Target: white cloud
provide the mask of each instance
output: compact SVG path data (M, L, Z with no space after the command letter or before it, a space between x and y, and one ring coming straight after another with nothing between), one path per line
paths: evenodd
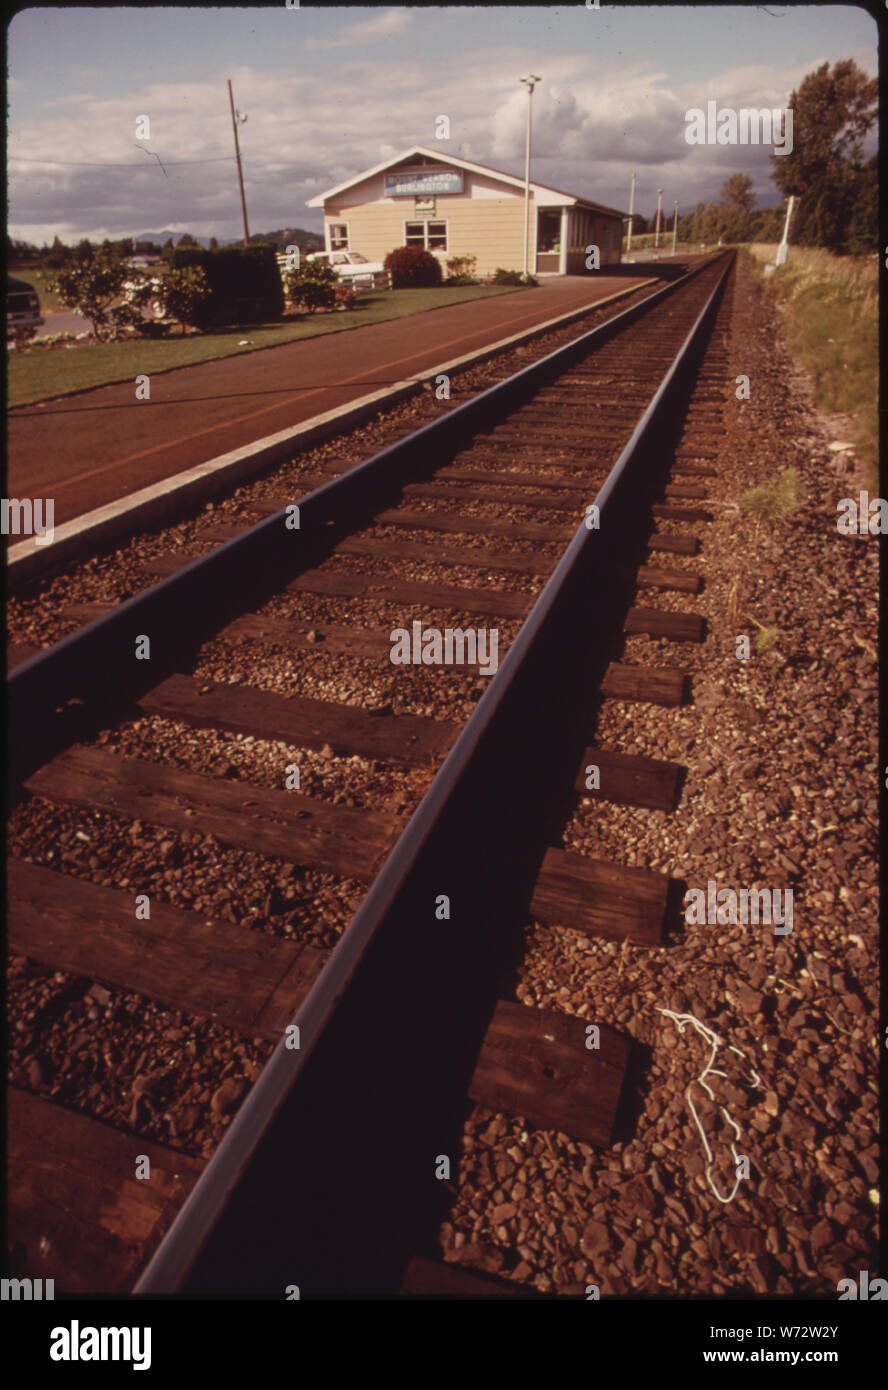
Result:
M250 117L240 129L250 225L254 230L321 226L320 212L306 208L308 199L417 143L523 176L527 93L518 76L527 70L527 51L504 47L494 51L474 49L439 56L433 70L409 56L353 54L315 71L232 69L200 81L149 83L124 97L107 97L97 88L46 103L37 118L9 123L9 228L16 237L120 235L168 227L223 237L239 234L240 212L225 78L232 75L238 108ZM777 201L766 150L760 147L690 147L684 141L684 112L714 96L721 105L781 105L811 65L769 63L702 72L698 82L675 87L655 64L629 60L622 66L597 62L585 53L548 54L545 75L533 96L533 179L626 209L631 169L638 168L638 210L649 215L662 185L667 206L678 196L683 211L717 196L726 177L737 168L751 175L760 201ZM144 112L151 118L151 139L140 142L159 155L168 173L136 149L134 117ZM404 11L388 10L364 22L380 37L382 25L404 24ZM442 113L451 117L451 140L435 140L435 118ZM69 161L61 165L17 163L14 156ZM79 168L77 161L136 166L127 168ZM219 163L181 164L177 161L219 159Z
M304 46L308 49L320 49L342 47L376 42L401 36L409 30L413 23L413 16L408 9L390 9L379 14L368 20L357 22L345 28L341 34L336 37L324 39L311 38L305 39Z

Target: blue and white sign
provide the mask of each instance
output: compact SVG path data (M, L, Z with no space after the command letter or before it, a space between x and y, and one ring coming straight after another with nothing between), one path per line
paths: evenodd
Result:
M463 192L463 171L454 169L429 169L390 174L384 176L384 196L428 196Z

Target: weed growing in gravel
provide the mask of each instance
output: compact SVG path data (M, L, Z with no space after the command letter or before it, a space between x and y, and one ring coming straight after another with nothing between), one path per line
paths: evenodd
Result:
M775 643L779 629L775 626L764 626L756 624L759 629L756 639L756 653L760 655L765 653Z
M775 626L767 626L762 624L745 610L746 599L739 580L735 579L729 592L727 604L728 626L732 632L736 632L745 623L755 626L758 630L755 647L756 655L762 655L774 645L779 635L779 628Z
M774 521L783 519L798 508L802 499L802 493L798 471L791 467L784 470L772 483L760 485L745 492L740 500L742 509L760 520Z

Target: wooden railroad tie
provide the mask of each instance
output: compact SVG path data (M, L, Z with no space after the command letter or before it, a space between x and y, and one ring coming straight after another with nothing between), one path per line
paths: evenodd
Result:
M30 1277L53 1277L57 1287L68 1295L127 1292L205 1167L204 1161L86 1117L11 1086L7 1091L7 1231L11 1242L24 1247ZM135 1155L146 1155L150 1163L151 1181L136 1178Z
M318 567L303 571L283 587L285 592L302 592L324 597L339 597L411 605L424 608L463 612L507 620L523 620L533 605L535 595L462 587L435 583L406 581L383 575L340 573ZM672 613L643 607L629 609L624 630L627 635L643 633L676 641L702 641L704 628L703 620L696 615ZM193 553L179 553L152 558L143 567L146 572L162 578L174 573L194 558Z
M90 748L77 747L59 754L25 781L25 791L52 802L89 807L117 816L190 833L197 826L224 845L329 871L348 879L371 882L407 822L403 818L324 802L298 793L265 789ZM541 920L612 938L656 945L661 938L669 879L664 874L593 860L552 848L544 854L530 909Z

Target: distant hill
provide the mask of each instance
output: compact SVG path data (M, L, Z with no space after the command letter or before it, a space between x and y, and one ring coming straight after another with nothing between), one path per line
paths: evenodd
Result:
M250 240L261 240L275 244L281 250L285 250L287 245L297 244L301 251L308 252L324 249L324 240L323 235L300 228L290 228L256 234Z
M174 247L185 233L181 231L175 232L168 229L163 231L142 233L132 238L135 244L142 242L154 242L162 246L168 239L172 239ZM210 238L197 236L193 238L204 248L208 247Z
M251 235L251 241L264 241L272 243L282 251L290 244L298 245L301 251L308 252L325 249L323 235L300 228L288 228L269 232L255 233ZM184 233L167 230L143 233L134 237L134 242L154 242L161 246L171 237L175 247ZM219 244L223 246L241 244L242 238L219 238ZM207 248L211 238L192 234L200 246Z

